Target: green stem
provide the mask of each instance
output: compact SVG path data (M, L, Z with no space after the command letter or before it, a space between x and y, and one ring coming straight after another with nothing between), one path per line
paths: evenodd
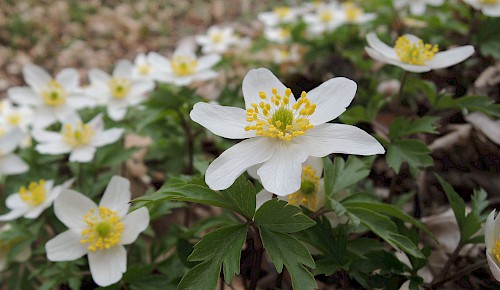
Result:
M430 286L431 288L435 289L439 288L446 283L454 280L462 276L470 273L474 271L487 265L488 263L486 259L477 262L464 268L459 271L456 272L452 275L446 278L440 280L434 283Z
M185 135L186 143L188 154L188 162L187 167L185 171L187 171L185 173L190 175L193 173L194 169L194 141L191 124L190 121L185 119L184 116L180 110L178 108L177 112L179 116Z
M400 103L402 98L404 88L407 80L408 74L409 73L405 70L402 75L401 78L400 82L400 86L397 98Z
M445 278L451 266L458 256L459 253L463 247L464 246L462 240L460 240L457 246L453 252L450 256L446 263L442 269L439 273L439 274L435 276L431 285L432 285L437 281L441 280Z
M261 262L264 250L258 227L252 223L250 223L250 228L251 228L250 232L252 236L252 244L254 252L253 253L252 267L251 276L251 280L249 290L255 290L257 286L257 282L260 275L260 270Z

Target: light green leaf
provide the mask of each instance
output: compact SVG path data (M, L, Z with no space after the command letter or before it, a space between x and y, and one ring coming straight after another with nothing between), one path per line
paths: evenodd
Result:
M289 204L285 201L277 199L271 199L262 205L255 214L255 222L262 227L275 232L288 233L294 233L306 229L315 225L315 222L305 215L302 212L298 207Z
M220 270L220 265L216 264L209 260L208 260L195 266L188 271L183 277L177 287L177 290L197 290L204 289L211 290L216 288Z
M369 160L368 164L360 158L353 156L349 156L346 163L342 157L335 157L333 167L329 158L324 158L325 178L325 188L326 194L332 196L344 189L360 181L369 175L371 164L373 160Z
M267 251L276 268L276 269L280 274L283 270L283 266L285 266L290 274L293 289L308 290L317 289L317 284L313 276L305 266L312 268L315 268L315 263L306 247L298 240L288 234L277 232L273 232L264 227L260 227L260 233L265 250Z
M401 137L419 133L426 133L435 134L439 132L436 129L436 124L439 119L438 117L426 116L416 119L411 119L403 117L399 117L394 120L391 124L388 135L391 140L395 140Z

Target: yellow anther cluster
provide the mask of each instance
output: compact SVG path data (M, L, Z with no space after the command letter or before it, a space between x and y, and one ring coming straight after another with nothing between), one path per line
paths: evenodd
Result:
M118 77L113 77L108 83L112 96L117 99L121 99L125 97L129 92L132 86L132 84L130 80L124 78Z
M345 14L348 21L354 21L359 18L358 17L362 15L363 11L359 6L354 3L350 2L348 2L344 4Z
M279 36L283 39L289 38L291 36L291 32L290 29L286 28L279 28Z
M301 186L300 190L290 195L288 202L294 205L302 205L308 208L313 211L317 209L317 193L319 181L319 177L316 175L316 171L311 168L311 166L304 166L301 179Z
M80 120L74 127L69 124L65 124L62 131L63 140L69 145L73 147L88 144L92 138L95 134L95 131L91 125L83 124Z
M197 68L198 62L196 58L190 55L177 55L172 59L171 64L172 71L177 75L180 76L184 76L193 74Z
M219 32L215 32L210 35L211 40L215 43L220 43L223 39L223 34Z
M423 65L427 61L433 58L439 50L437 45L425 44L419 39L417 43L412 42L409 38L405 36L400 36L396 41L394 49L400 60L406 63L414 65Z
M124 226L116 212L100 205L98 214L92 209L84 215L83 220L87 224L87 228L81 231L82 238L80 241L81 244L89 244L88 250L92 251L108 249L118 244L120 240L124 227Z
M65 91L63 86L58 82L54 80L52 80L44 87L46 88L42 89L41 94L43 98L44 103L50 106L58 106L65 103L68 93Z
M494 246L492 250L492 252L496 259L499 264L500 262L500 234L495 242Z
M319 12L319 18L321 22L328 23L332 21L333 19L333 15L332 11L328 10L324 10Z
M499 0L480 0L478 1L482 4L485 4L490 5L498 3Z
M29 184L27 189L23 185L19 190L19 194L22 200L27 204L31 206L35 206L39 205L45 201L46 197L45 180L41 179L38 183L36 182L32 182Z
M262 101L258 104L254 103L250 105L253 107L247 109L247 121L254 124L244 128L247 131L255 130L257 136L264 136L289 141L294 137L302 135L309 129L315 127L309 123L309 117L315 112L316 104L311 104L304 91L302 92L301 97L295 104L290 105L291 90L288 88L285 90L284 95L279 95L277 89L273 88L272 95L269 99L265 92L260 91L259 96Z
M12 126L16 126L20 124L21 118L20 114L18 113L12 113L8 115L7 114L6 121L7 123Z
M138 72L142 75L149 75L151 72L151 67L150 65L146 63L143 63L137 66L139 67L137 68Z
M284 19L290 14L291 10L289 7L275 7L273 11L276 16L280 19Z

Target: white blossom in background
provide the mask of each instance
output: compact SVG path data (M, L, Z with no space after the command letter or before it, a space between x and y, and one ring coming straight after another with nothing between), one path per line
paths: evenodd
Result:
M51 239L45 246L47 257L50 261L73 261L87 254L92 277L96 284L102 287L108 286L118 282L126 271L127 265L127 254L124 246L132 243L137 239L138 235L146 229L149 223L149 212L144 206L128 214L131 196L130 187L130 182L126 179L115 175L109 183L98 206L90 199L81 193L71 190L66 190L55 200L54 207L55 214L62 223L67 226L68 230Z
M285 6L278 6L280 7L275 7L272 11L262 12L258 14L258 19L262 22L267 26L275 27L281 24L292 23L298 20L298 18L303 11L303 9Z
M32 132L33 138L39 143L35 148L39 153L44 154L54 155L70 153L69 157L69 161L74 162L86 163L92 161L97 147L101 147L116 142L122 135L125 129L119 128L115 128L104 130L103 115L99 114L88 123L84 124L78 116L67 120L63 124L60 132L55 132L38 129Z
M0 240L0 272L6 269L8 254L12 247L16 245L16 243L11 241L7 242ZM30 258L32 252L30 247L28 245L18 252L13 256L13 260L20 263L25 262ZM4 224L0 229L0 233L11 230L12 226L9 224Z
M486 254L488 263L492 274L495 279L500 282L500 218L495 216L495 210L493 210L488 217L486 223L485 228L485 232Z
M285 47L272 47L271 49L271 53L273 62L277 64L290 63L295 63L299 61L300 61L301 57L300 50L299 52L299 47L295 45L291 45L293 46Z
M74 181L73 179L67 181L61 185L55 186L53 180L46 180L42 179L37 182L30 182L27 187L23 186L19 189L19 191L8 196L6 200L6 205L10 210L10 212L0 216L0 221L10 221L22 217L29 219L37 219L43 211L52 205L55 199L58 197L62 190L70 187Z
M341 7L346 24L347 23L362 24L373 20L377 17L375 13L365 13L363 9L359 6L356 4L352 2L345 2Z
M408 6L411 14L419 16L425 14L427 5L434 6L441 6L444 2L444 0L393 0L393 4L396 9L401 9Z
M99 69L91 69L89 72L90 86L86 91L90 96L96 99L98 104L106 105L108 116L114 121L119 121L124 120L128 107L137 105L146 99L146 94L154 89L155 83L150 79L133 79L133 73L134 67L130 61L126 60L120 60L116 65L111 76L107 73Z
M212 53L221 54L225 52L232 46L237 45L240 39L235 33L233 28L229 27L211 26L207 31L205 35L200 35L196 36L196 41L202 48L202 53L207 54Z
M171 59L169 59L156 53L152 55L153 65L157 72L155 76L155 79L160 82L173 84L179 86L185 86L190 84L195 81L201 81L211 79L217 77L218 73L211 69L221 60L221 56L217 54L210 54L197 58L192 46L184 44L178 46Z
M191 119L208 129L215 134L230 139L247 139L228 149L209 165L205 177L206 184L213 190L223 190L232 185L237 177L253 165L262 164L257 173L265 189L278 195L283 196L299 191L301 184L302 164L309 156L323 157L333 153L340 153L366 155L381 154L386 151L372 136L355 126L327 123L344 112L354 97L357 85L351 80L344 78L333 78L308 93L302 91L300 99L296 100L290 89L284 86L269 70L262 68L249 71L243 81L243 92L246 109L209 104L202 102L195 104L190 114Z
M284 44L290 41L291 39L291 31L289 28L283 27L266 27L264 30L264 35L267 40L279 44Z
M151 52L147 54L143 53L140 53L135 57L133 67L132 73L132 77L133 79L144 80L154 80L155 71L154 70L152 63L151 57L152 53Z
M407 71L419 73L423 72L427 72L434 69L440 69L452 66L463 61L469 57L474 53L474 47L469 45L453 48L445 51L439 52L438 45L426 44L419 38L410 34L405 34L397 39L394 48L389 46L381 41L374 32L367 34L367 40L369 47L364 48L370 57L381 62L398 66Z
M30 87L16 87L8 89L8 97L15 103L21 106L28 106L32 108L34 112L33 126L37 128L44 128L61 120L67 115L77 115L76 110L93 106L94 101L81 93L79 89L80 82L78 72L74 69L68 68L61 70L54 79L41 67L32 64L28 64L23 66L23 75L25 81Z
M464 0L467 4L471 5L474 9L479 10L485 15L492 17L500 17L500 1L498 0Z
M327 32L332 32L340 26L346 23L346 18L340 7L335 3L331 3L327 4L324 4L320 6L312 13L305 14L303 17L304 22L308 25L307 30L312 34L316 35Z
M0 137L0 175L12 175L21 174L27 172L29 168L28 164L18 156L13 153L16 149L24 137L24 133L18 127L14 128L4 135Z
M19 128L24 134L23 139L20 144L21 147L25 148L31 145L30 127L32 123L33 117L33 110L26 106L14 106L9 99L3 99L0 103L0 136L2 136L14 128Z

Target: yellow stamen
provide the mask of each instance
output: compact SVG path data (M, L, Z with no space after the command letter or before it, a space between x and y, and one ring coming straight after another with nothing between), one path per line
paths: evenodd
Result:
M250 131L255 130L257 135L289 141L294 137L302 135L309 129L315 127L309 123L309 117L315 112L316 104L311 104L304 91L302 92L301 97L295 104L290 105L291 91L288 87L283 95L279 95L277 89L273 87L272 92L272 97L269 99L265 92L261 91L258 96L263 100L258 104L255 103L251 104L252 108L247 108L247 121L253 124L245 127L245 131Z
M333 19L333 15L332 11L326 10L319 12L319 20L320 18L321 22L328 23L332 21Z
M297 206L302 205L312 210L317 210L317 195L319 180L320 178L316 175L316 171L311 168L311 166L304 166L302 171L301 184L300 190L288 196L288 201L289 203Z
M188 55L177 55L172 59L171 64L172 71L177 75L179 76L183 76L190 75L194 73L198 64L198 62L196 58L192 56Z
M132 86L132 84L130 80L124 78L118 77L114 77L109 81L108 85L111 91L112 96L117 99L121 99L125 97L129 92Z
M402 62L414 65L424 65L425 61L431 60L439 50L437 45L425 44L419 38L418 42L413 42L406 36L402 36L397 39L394 49L396 53Z
M498 0L478 0L479 3L484 4L490 5L498 3Z
M288 7L275 7L273 11L277 16L278 18L282 20L284 19L291 13L291 9Z
M20 114L18 113L12 113L8 115L7 114L6 121L7 123L12 126L16 126L20 124L21 118Z
M138 65L137 69L139 73L139 74L144 75L149 75L151 72L151 67L150 65L146 63L143 63Z
M74 127L69 124L65 124L63 128L61 133L65 142L69 145L73 147L88 144L91 140L94 135L95 135L95 131L91 125L83 124L80 120Z
M36 206L44 202L46 198L45 180L41 179L38 183L36 182L32 182L28 185L28 189L25 188L27 187L22 186L19 190L19 194L22 200L22 201L31 206Z
M350 2L348 2L344 4L345 12L346 17L348 21L355 21L363 12L363 11L359 6L354 3Z
M44 103L50 106L58 106L64 104L68 95L69 94L65 91L63 86L58 82L54 80L52 80L42 89L41 94L43 98Z
M102 206L98 207L99 213L97 213L92 209L84 215L83 219L87 226L81 233L82 237L80 241L81 244L88 244L88 250L92 251L109 249L119 243L124 227L123 223L120 220L120 218L116 212Z
M215 32L211 34L210 37L212 41L212 42L216 43L220 43L223 39L223 34L219 32Z

